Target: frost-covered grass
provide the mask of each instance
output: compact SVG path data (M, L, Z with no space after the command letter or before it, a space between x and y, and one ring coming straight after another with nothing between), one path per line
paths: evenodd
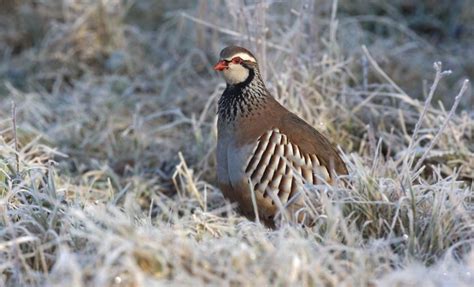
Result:
M365 1L305 1L238 4L238 1L139 1L24 1L0 0L0 213L0 286L202 286L470 286L474 280L474 119L472 90L466 78L473 75L474 13L468 0L446 7L425 1L413 5L401 0L383 4L369 4ZM308 185L308 211L317 215L317 224L309 229L287 224L274 231L239 216L223 198L215 182L216 104L225 84L211 68L221 48L233 42L255 51L269 88L279 101L324 133L343 150L350 172L346 186L320 188Z

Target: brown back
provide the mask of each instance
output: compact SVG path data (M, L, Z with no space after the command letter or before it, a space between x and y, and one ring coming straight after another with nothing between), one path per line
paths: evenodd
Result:
M246 144L246 142L253 141L262 135L268 130L276 128L288 137L289 141L298 145L302 152L306 154L312 154L316 155L324 166L340 175L344 175L348 174L346 166L333 144L324 136L314 128L294 114L289 111L271 97L269 98L265 108L261 113L252 117L241 119L245 122L241 124L247 127L241 131L238 138L242 139L242 144Z

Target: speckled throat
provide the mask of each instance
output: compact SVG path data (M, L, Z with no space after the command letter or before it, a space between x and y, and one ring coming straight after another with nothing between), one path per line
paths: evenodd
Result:
M227 86L218 103L218 114L220 119L228 122L232 122L241 117L248 117L254 111L263 107L266 100L270 96L257 69L249 69L249 75L244 82L234 85L227 84Z

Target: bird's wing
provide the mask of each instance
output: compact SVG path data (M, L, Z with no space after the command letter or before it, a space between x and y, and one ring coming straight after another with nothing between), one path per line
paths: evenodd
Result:
M346 175L348 172L345 164L339 155L334 145L325 137L315 129L303 120L294 114L289 112L281 118L277 127L281 130L282 133L286 134L290 142L297 143L302 153L316 156L319 160L319 164L327 169L332 176L332 171L339 175Z
M250 179L251 189L252 187L258 197L263 197L263 201L268 201L268 203L273 205L277 195L282 204L286 204L303 186L304 183L316 184L330 182L330 175L328 169L321 164L321 161L316 154L304 152L301 147L291 140L289 136L278 129L274 128L265 132L258 140L246 162L244 172L246 178Z
M274 101L265 113L265 117L247 124L239 138L249 140L240 142L241 148L228 151L229 171L230 182L234 189L242 191L241 196L246 197L245 201L250 202L251 191L254 191L260 210L264 210L263 214L271 214L276 210L275 202L277 198L285 206L301 189L305 183L315 184L332 183L333 170L338 175L347 174L346 166L331 143L321 134L305 122Z

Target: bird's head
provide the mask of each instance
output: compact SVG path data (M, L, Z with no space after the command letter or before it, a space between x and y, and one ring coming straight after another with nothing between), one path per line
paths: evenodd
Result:
M220 59L214 67L215 70L222 72L224 77L226 81L229 85L236 85L245 82L248 78L251 72L255 72L258 68L257 62L255 56L251 52L244 48L237 46L228 46L221 51L220 55Z

